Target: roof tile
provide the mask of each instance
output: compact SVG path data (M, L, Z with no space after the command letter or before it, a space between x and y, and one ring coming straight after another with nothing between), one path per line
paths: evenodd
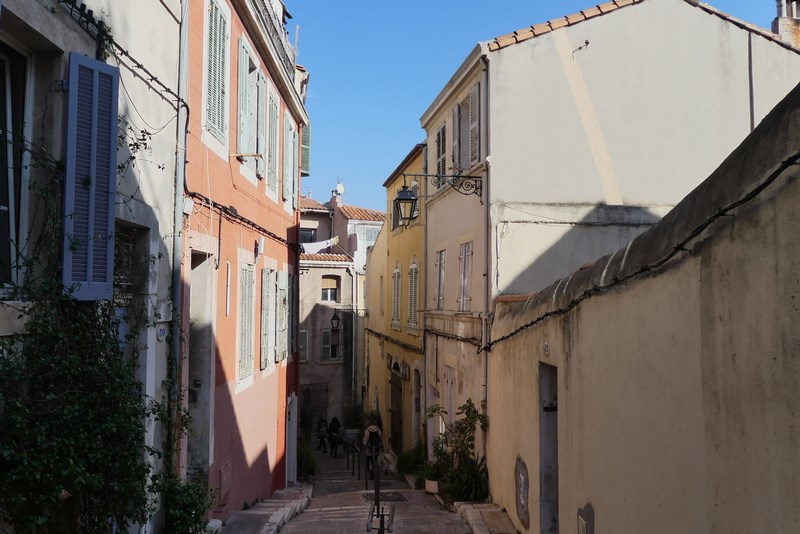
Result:
M528 27L520 30L515 31L514 34L516 36L517 42L523 41L534 37L535 35L532 28Z
M543 23L537 24L531 27L535 35L539 35L553 31L549 23L547 22Z
M553 31L554 30L570 25L566 17L560 17L562 18L552 20L550 21L550 25Z
M516 37L512 34L507 34L496 38L496 41L501 48L513 44L517 42Z
M345 254L336 254L316 253L312 254L308 253L300 253L300 261L321 261L338 262L347 263L352 261L351 257Z
M618 8L617 4L615 1L611 1L598 5L597 8L604 14L614 10Z
M586 19L601 15L602 13L598 6L596 6L582 11L583 14Z
M614 1L617 5L617 7L623 7L637 2L637 0L619 0ZM640 0L638 0L638 1L642 1Z
M371 209L357 207L355 206L344 205L340 207L342 213L347 219L372 221L381 222L385 221L385 214Z
M567 15L565 18L568 24L571 25L582 21L585 20L585 16L581 13L577 13L575 14Z

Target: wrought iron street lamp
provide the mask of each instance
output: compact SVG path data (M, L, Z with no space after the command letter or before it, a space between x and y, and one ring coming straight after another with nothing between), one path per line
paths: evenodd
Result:
M403 226L409 225L414 218L418 215L417 208L418 198L414 191L410 190L407 185L404 184L394 200L394 210L397 215L399 224Z
M404 184L398 192L394 202L394 209L400 225L406 226L420 214L417 208L418 199L417 194L405 184L406 178L414 178L431 179L432 186L438 189L446 185L463 195L482 195L482 176L458 175L407 174L403 174Z

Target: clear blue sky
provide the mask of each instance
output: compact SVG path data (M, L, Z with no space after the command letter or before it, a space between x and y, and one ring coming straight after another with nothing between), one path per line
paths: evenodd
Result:
M345 187L345 204L385 211L386 194L382 184L415 144L425 139L418 119L476 44L534 24L576 12L598 4L598 0L348 0L341 2L330 0L283 0L294 18L287 25L292 41L299 25L298 60L311 74L306 105L312 122L311 175L303 179L302 192L324 203L339 180ZM768 29L776 13L776 0L709 0L711 5L738 18Z

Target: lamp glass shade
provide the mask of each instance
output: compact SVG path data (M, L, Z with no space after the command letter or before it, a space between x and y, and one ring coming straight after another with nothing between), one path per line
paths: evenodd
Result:
M399 224L405 226L409 224L418 214L416 207L418 200L417 195L404 184L394 200L395 214L397 215Z
M339 328L340 322L340 318L337 312L334 312L334 313L331 318L331 326L332 330L338 330Z

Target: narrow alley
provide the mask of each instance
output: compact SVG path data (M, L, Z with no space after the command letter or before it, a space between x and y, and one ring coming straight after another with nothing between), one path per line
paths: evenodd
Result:
M373 481L365 481L363 471L359 477L357 462L355 467L344 457L334 458L317 450L318 469L312 487L303 485L281 491L272 499L256 504L247 510L235 514L222 528L222 534L265 534L275 532L286 534L330 534L367 532L367 524L374 493ZM517 532L506 515L494 505L458 506L460 513L448 511L434 496L422 490L414 490L404 478L380 473L381 502L387 515L391 504L395 507L393 532L407 534L419 533L458 534L486 533L505 534ZM294 517L280 517L292 508L292 502L300 503ZM379 532L379 521L374 519L372 532ZM306 505L304 498L310 492L310 498Z

